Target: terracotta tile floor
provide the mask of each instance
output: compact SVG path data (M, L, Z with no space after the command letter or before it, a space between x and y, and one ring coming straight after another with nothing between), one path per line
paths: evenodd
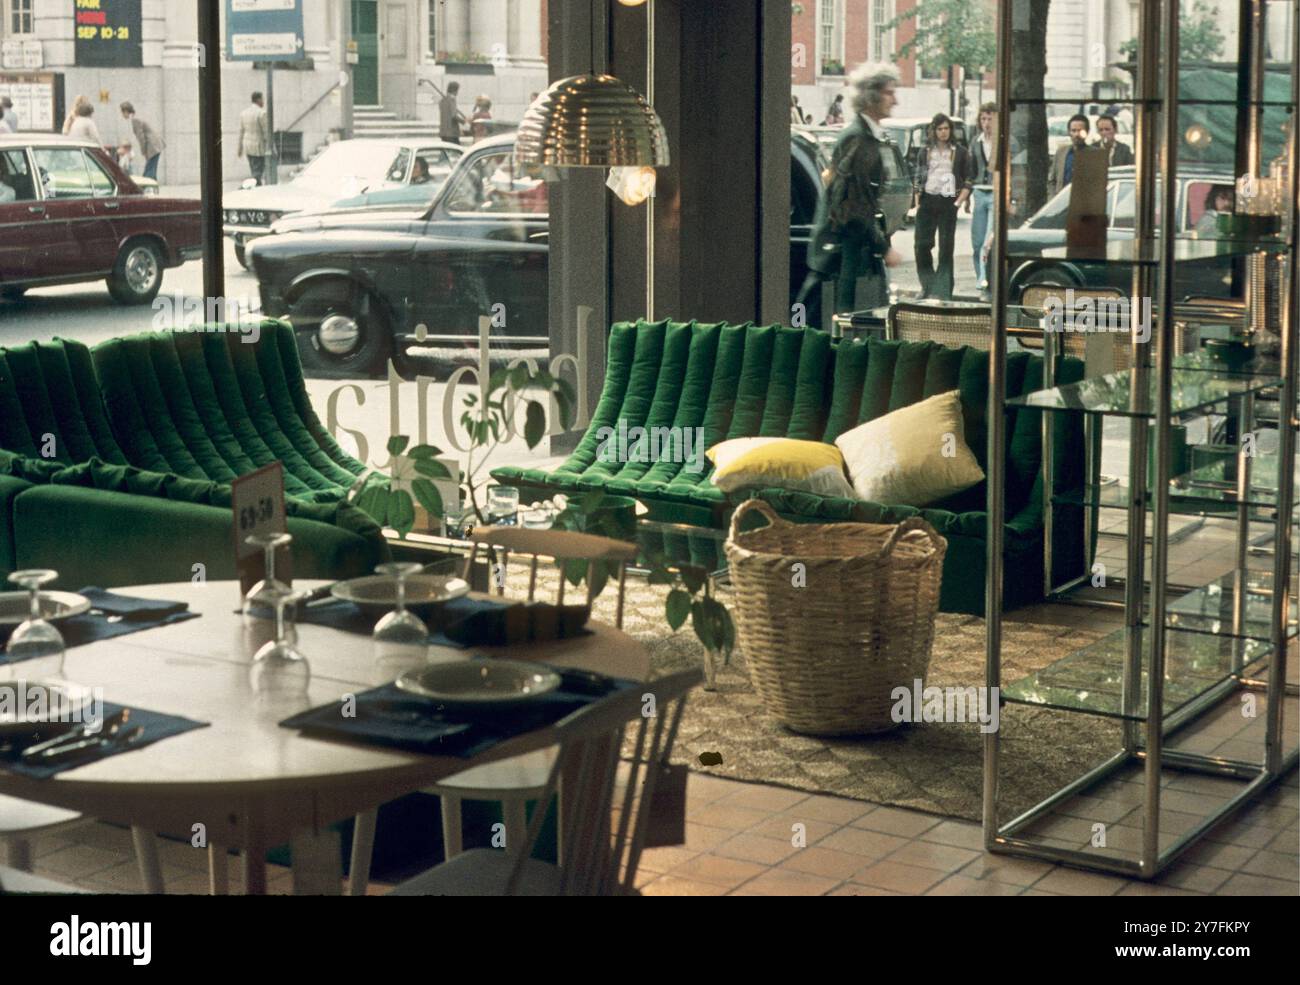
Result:
M643 895L1198 895L1300 895L1300 787L1294 770L1257 803L1215 829L1181 861L1152 884L1077 870L1045 862L984 852L978 824L889 807L692 774L688 786L688 845L646 850L637 879ZM93 823L34 841L35 872L97 892L140 892L128 832L110 825ZM206 854L179 843L163 842L161 854L167 893L191 894L207 892ZM291 893L290 871L273 865L267 873L270 893ZM238 865L231 859L231 890L239 892ZM390 887L372 883L372 895Z

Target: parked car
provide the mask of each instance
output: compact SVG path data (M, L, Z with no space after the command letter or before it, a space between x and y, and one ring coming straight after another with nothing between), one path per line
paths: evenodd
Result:
M325 210L342 199L386 189L410 186L417 160L423 159L429 170L432 186L440 186L465 150L459 146L439 141L407 141L364 138L334 142L286 183L248 187L223 196L224 234L234 239L236 258L247 268L246 247L252 239L267 234L275 221L291 212Z
M0 295L13 300L32 288L106 279L112 299L123 304L149 304L160 290L164 270L201 256L201 203L197 200L146 195L101 146L72 138L36 133L0 134Z
M1065 247L1070 188L1065 187L1019 228L1008 230L1008 255L1016 259L1010 279L1010 298L1017 299L1024 287L1034 284L1056 284L1068 287L1114 287L1128 294L1132 288L1132 267L1124 264L1105 264L1083 260L1039 256L1044 249ZM1234 177L1220 167L1184 164L1178 168L1178 236L1193 238L1210 189L1215 185L1234 186ZM1177 296L1232 297L1231 259L1225 258L1207 262L1176 264L1175 269ZM1135 167L1127 166L1110 169L1107 190L1108 240L1132 240L1134 233Z
M469 149L430 207L422 209L353 209L287 216L248 249L249 262L258 279L264 312L289 318L297 330L304 365L315 372L348 375L380 371L391 354L401 356L410 345L462 344L477 337L478 318L498 302L507 304L508 327L494 330L493 344L512 346L546 344L549 220L546 185L539 170L515 162L513 134L484 139ZM792 132L790 286L792 299L807 276L806 253L827 160L815 139ZM910 187L902 175L901 157L895 154L887 211L894 229L906 208ZM820 322L820 298L816 291L809 304L808 324Z

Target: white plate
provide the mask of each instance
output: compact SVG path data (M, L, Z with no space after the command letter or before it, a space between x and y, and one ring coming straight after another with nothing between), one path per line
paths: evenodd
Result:
M0 733L31 731L34 727L55 722L81 723L83 719L80 713L91 701L92 693L89 688L67 682L50 682L17 680L0 682Z
M48 621L56 621L85 613L91 609L91 602L83 596L75 593L56 591L40 591L40 601L43 617ZM27 620L30 613L30 594L24 591L0 593L0 625L17 625Z
M361 609L381 615L393 610L396 603L396 582L389 576L373 575L336 583L330 591L334 597L354 603ZM466 595L470 592L470 585L462 579L433 574L416 574L405 579L405 603L407 608L418 612Z
M560 676L547 668L525 662L497 659L470 659L432 665L408 672L397 679L396 684L399 689L449 705L483 707L514 704L531 700L556 690L561 684Z

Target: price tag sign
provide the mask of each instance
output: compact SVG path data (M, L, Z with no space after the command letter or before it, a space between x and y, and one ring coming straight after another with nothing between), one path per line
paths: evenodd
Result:
M246 543L248 537L261 534L286 532L284 476L282 463L274 462L254 472L239 477L232 484L233 533L236 567L240 582L241 600L254 584L265 576L264 548ZM282 547L276 555L276 578L287 584L291 584L290 550Z

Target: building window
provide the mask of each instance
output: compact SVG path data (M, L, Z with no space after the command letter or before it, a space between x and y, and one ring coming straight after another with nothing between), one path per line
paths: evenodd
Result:
M438 24L438 18L443 5L442 0L428 0L427 9L427 20L426 55L429 60L436 59L438 55L438 39L439 35Z
M891 19L890 4L887 0L873 0L872 5L871 23L873 31L871 57L874 62L881 63L892 60L892 40L889 36L891 32L880 27Z
M8 14L5 24L10 35L29 35L34 33L34 21L33 8L34 0L8 0Z
M842 44L842 35L838 13L839 0L819 0L818 11L820 62L820 75L844 75Z

